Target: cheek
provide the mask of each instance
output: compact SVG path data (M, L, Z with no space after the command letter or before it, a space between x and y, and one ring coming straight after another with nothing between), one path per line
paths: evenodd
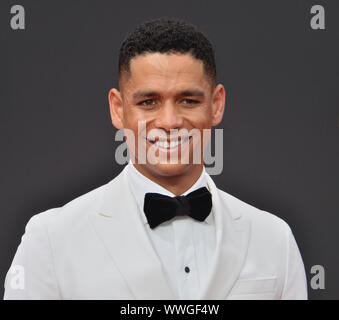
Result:
M124 119L124 128L127 128L133 131L136 143L137 145L138 141L138 136L139 134L142 138L146 135L145 131L147 132L148 123L149 123L148 119L144 115L142 112L136 112L135 110L131 111L132 110L126 110L129 111L125 114Z
M192 126L196 128L202 129L211 127L212 118L210 112L209 112L205 110L202 112L193 112L189 115L187 115L186 119L190 124Z
M124 118L123 116L124 122L124 126L130 128L134 130L134 128L138 128L138 121L144 120L143 119L139 112L136 110L130 107L125 107L124 112Z

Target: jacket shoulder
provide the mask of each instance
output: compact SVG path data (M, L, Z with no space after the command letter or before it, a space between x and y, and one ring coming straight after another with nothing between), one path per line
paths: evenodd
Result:
M281 218L269 212L260 209L243 201L228 193L222 190L218 189L221 200L229 213L233 219L237 219L241 218L244 219L249 220L253 229L261 232L273 234L276 236L279 234L285 237L286 233L290 232L290 228L288 224Z
M52 225L54 226L61 225L66 228L69 226L79 225L80 222L84 220L86 216L90 213L98 211L101 205L102 199L104 195L106 189L109 184L116 184L118 176L113 179L107 183L96 188L72 200L60 207L52 208L34 215L31 217L30 222L36 221L48 227Z
M64 219L79 218L83 215L92 210L97 206L101 198L105 185L103 185L86 193L72 200L64 205L60 207L52 208L34 215L30 220L40 220L47 223L51 220L58 219Z

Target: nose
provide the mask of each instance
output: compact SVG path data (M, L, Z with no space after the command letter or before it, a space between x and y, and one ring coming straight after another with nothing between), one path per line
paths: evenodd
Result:
M183 124L183 120L182 116L179 111L173 103L169 102L162 106L157 115L156 123L155 124L157 128L162 129L168 132L172 129L178 129L182 128Z

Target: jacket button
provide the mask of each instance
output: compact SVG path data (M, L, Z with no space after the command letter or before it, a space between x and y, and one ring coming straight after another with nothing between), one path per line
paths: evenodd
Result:
M186 266L185 268L185 272L188 273L190 272L190 268Z

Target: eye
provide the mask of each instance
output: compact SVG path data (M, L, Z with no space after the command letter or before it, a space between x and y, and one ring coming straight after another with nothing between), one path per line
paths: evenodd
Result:
M181 100L181 103L187 105L197 104L201 102L200 101L191 99L185 99Z
M156 104L156 100L152 99L149 99L142 101L138 103L137 104L137 105L146 106L151 106Z

